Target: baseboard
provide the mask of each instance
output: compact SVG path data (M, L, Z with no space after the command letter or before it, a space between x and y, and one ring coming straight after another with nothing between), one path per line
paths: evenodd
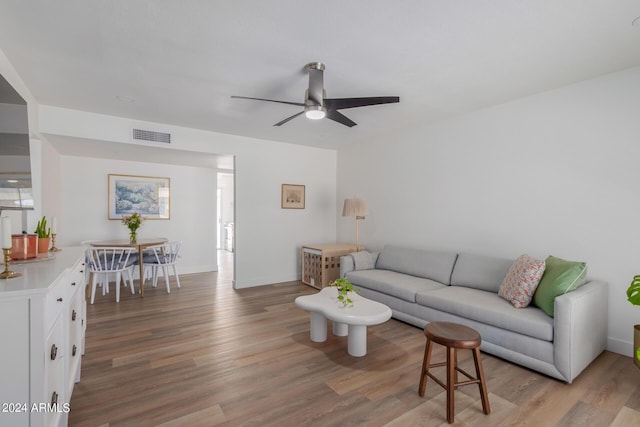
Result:
M296 281L300 281L300 275L296 274L288 276L277 276L257 278L241 279L237 279L237 271L236 273L236 279L234 285L235 289L254 287L286 282Z
M218 271L218 266L215 264L211 264L207 265L198 265L184 266L178 265L178 274L189 274L209 272L213 272Z
M626 356L632 357L633 353L633 342L612 338L607 338L607 350Z

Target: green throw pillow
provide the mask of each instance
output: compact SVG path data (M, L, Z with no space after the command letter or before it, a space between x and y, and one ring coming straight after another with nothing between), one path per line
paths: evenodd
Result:
M533 297L533 304L539 307L550 316L554 317L554 301L556 297L574 290L584 283L586 278L587 266L585 262L578 262L568 261L551 256L545 260L546 268Z

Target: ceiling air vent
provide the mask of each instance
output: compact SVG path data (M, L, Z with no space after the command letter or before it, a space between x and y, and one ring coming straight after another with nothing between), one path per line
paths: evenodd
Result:
M171 143L171 134L167 133L157 132L138 129L133 129L133 139L138 140L158 142L165 143Z

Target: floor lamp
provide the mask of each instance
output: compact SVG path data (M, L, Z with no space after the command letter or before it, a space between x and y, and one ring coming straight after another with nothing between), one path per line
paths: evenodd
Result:
M345 199L344 203L343 212L343 216L355 217L356 231L356 252L359 251L359 220L364 220L366 215L368 214L366 201L361 198L353 198L351 199Z

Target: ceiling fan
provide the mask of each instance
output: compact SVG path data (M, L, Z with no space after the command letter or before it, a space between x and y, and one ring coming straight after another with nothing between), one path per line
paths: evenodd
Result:
M304 107L303 110L273 125L280 126L303 114L310 119L320 119L327 118L349 127L353 127L357 124L337 110L367 106L399 102L399 97L395 96L369 97L345 98L326 98L326 93L323 86L323 74L325 67L324 63L317 62L313 62L306 65L305 68L309 74L309 87L305 92L305 99L304 103L292 102L260 98L240 96L232 96L232 98L255 100L273 102Z

